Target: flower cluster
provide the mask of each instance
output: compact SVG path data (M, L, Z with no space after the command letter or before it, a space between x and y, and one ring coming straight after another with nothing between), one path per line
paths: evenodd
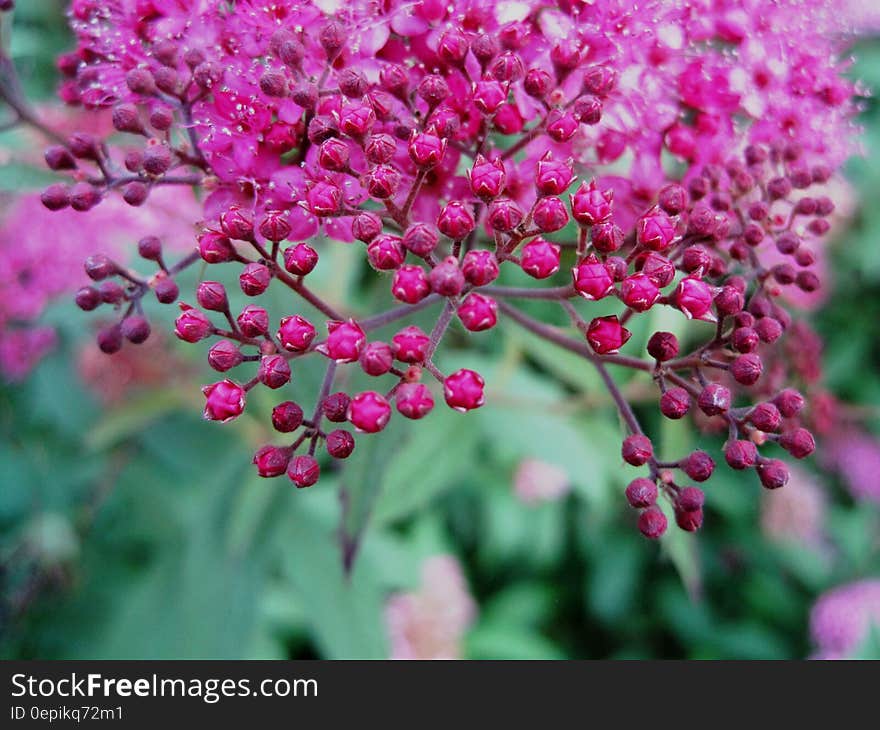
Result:
M181 304L174 331L184 342L210 344L206 358L224 378L204 387L206 419L229 422L242 414L252 388L283 389L303 356L324 357L329 367L312 412L280 396L271 423L288 440L261 448L253 458L260 476L288 476L299 488L314 485L320 477L319 444L336 460L350 456L359 435L383 431L393 414L420 420L435 407L434 379L447 406L463 413L484 406L487 385L480 374L467 368L445 373L435 365L434 354L453 319L476 338L504 319L577 354L598 370L629 431L622 446L623 461L646 470L625 489L644 535L658 538L668 526L657 496L668 498L680 528L693 531L702 524L704 494L694 485L711 477L716 461L702 450L663 461L609 372L609 365L649 372L658 389L657 406L664 417L678 420L690 412L729 433L722 458L735 470L751 470L768 490L785 485L789 470L772 452L775 444L797 459L813 452L814 438L802 424L803 396L786 385L785 369L764 373L793 324L782 294L793 289L811 293L821 285L813 264L835 206L825 187L851 150L854 87L841 76L836 18L825 3L805 1L580 2L544 2L264 0L73 0L70 15L79 47L59 60L66 102L111 110L121 143L79 133L45 153L51 169L72 171L73 184L54 183L41 196L48 209L90 210L117 192L131 206L140 206L162 186L199 186L205 191L203 218L193 252L172 264L156 235L142 237L137 251L157 269L143 276L102 255L86 261L90 283L76 294L80 308L114 307L121 317L97 336L101 349L110 353L150 335L140 302L148 292L167 304L181 299L176 274L199 260L209 274ZM355 244L399 305L367 315L331 306L310 287L309 278L337 242ZM654 331L643 354L629 345L631 322L660 307L678 312L680 332ZM527 314L516 301L552 301L580 337ZM378 384L355 394L333 390L340 367L359 367ZM270 312L259 299L270 287L290 289L302 306ZM230 274L253 303L233 312L222 279ZM430 333L404 320L429 306L440 310ZM375 330L403 320L403 327L383 341Z
M818 650L814 658L821 659L844 659L852 655L869 636L872 630L876 632L880 627L880 579L865 579L836 587L819 598L812 610L810 618L811 633Z

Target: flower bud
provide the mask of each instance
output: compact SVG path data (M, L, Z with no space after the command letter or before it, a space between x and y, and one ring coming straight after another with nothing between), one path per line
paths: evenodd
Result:
M261 383L272 389L276 389L283 386L290 381L291 371L288 361L283 356L275 354L265 356L261 359L258 371L258 377Z
M204 411L204 418L208 420L217 420L225 423L238 417L244 410L246 402L245 390L231 380L224 380L203 387L202 391L206 399L206 403Z
M572 215L579 224L591 226L606 222L611 218L613 203L613 191L609 189L600 190L594 178L589 184L583 182L575 193L570 196Z
M661 397L660 402L660 409L663 415L668 418L674 420L680 419L686 415L690 409L691 405L691 399L689 394L684 388L678 387L668 389Z
M405 265L396 270L392 282L391 292L393 296L404 303L415 304L425 298L431 292L431 286L427 275L421 266L413 265Z
M650 506L639 515L638 523L638 527L641 533L646 537L650 539L659 539L665 532L667 528L667 519L661 509L655 506Z
M271 418L274 429L282 433L289 433L294 431L302 425L304 416L303 410L297 403L290 401L286 401L277 405L273 408Z
M339 459L344 459L351 455L355 448L355 440L351 433L342 429L336 429L327 434L326 441L326 448L329 455L334 458Z
M355 395L349 403L347 411L347 418L359 431L367 433L376 433L384 429L391 417L391 408L387 400L381 395L373 391L367 391Z
M424 362L428 356L431 344L430 338L418 327L413 325L402 329L392 337L391 348L395 358L405 363L414 364L419 364Z
M269 286L272 278L272 274L268 267L263 264L254 262L246 265L239 277L239 282L242 292L249 296L257 296L265 292Z
M494 327L497 323L497 302L491 298L475 292L468 295L457 310L458 317L466 329L473 332L483 331Z
M715 462L706 452L697 450L691 453L680 462L680 467L685 474L691 479L698 482L703 482L709 479L714 471L715 467Z
M403 383L397 389L395 394L396 406L399 413L405 417L414 420L420 419L427 415L434 407L434 399L429 389L423 383Z
M466 281L474 286L484 286L495 280L499 274L499 265L493 252L486 250L478 250L474 249L466 253L462 261L461 270Z
M327 325L329 333L327 339L315 349L337 363L356 362L359 358L360 354L366 343L366 337L362 329L355 321L351 319L345 322L339 321L328 321Z
M533 220L537 228L542 232L548 233L562 229L568 223L569 217L567 210L561 199L554 197L545 197L538 200L535 205L533 211Z
M253 458L253 463L257 468L258 475L265 478L278 477L286 472L290 458L290 452L288 449L267 445L257 450Z
M314 457L307 455L300 455L294 457L290 462L287 469L287 475L297 488L306 488L314 485L320 479L320 466Z
M641 466L648 462L653 456L653 446L650 439L646 436L642 434L633 434L624 439L621 452L623 460L633 466Z
M368 261L373 268L379 271L395 270L403 264L406 254L400 238L389 235L380 235L368 244L367 249Z
M606 266L595 255L590 255L572 269L573 283L575 290L586 299L593 301L602 299L613 290L613 279Z
M132 315L123 319L120 325L120 330L123 337L130 342L134 344L140 344L146 341L150 335L151 329L149 323L145 317L138 315Z
M458 296L464 288L465 284L464 276L459 266L457 258L453 256L449 256L433 268L429 275L429 280L432 290L441 296L448 297Z
M458 201L452 201L447 204L441 212L437 221L437 226L443 234L454 240L462 240L475 229L476 223L469 208L465 203Z
M671 332L657 331L651 336L647 344L647 351L654 359L660 362L665 362L676 357L679 351L679 344L675 335Z
M613 315L593 319L588 326L586 334L587 341L595 352L601 355L617 353L622 346L631 338L631 332L620 324L617 316Z
M194 343L206 338L210 335L212 328L211 322L206 315L202 312L186 305L181 304L182 311L175 322L175 333L178 338L186 342Z
M708 416L712 416L719 415L727 411L731 406L731 394L728 388L716 383L710 383L703 388L698 398L698 407Z
M539 236L524 246L521 253L520 264L524 272L536 279L544 279L550 277L558 271L560 264L560 247L541 238Z
M757 462L758 455L756 446L752 441L746 440L734 440L727 443L724 450L725 455L725 459L730 467L736 470L742 470L754 467Z
M447 404L452 408L460 412L464 412L481 407L485 402L484 390L485 382L481 376L473 370L461 369L447 376L444 382L444 396Z
M653 480L643 477L633 479L627 487L625 492L627 500L633 508L646 508L655 504L658 496L658 489L656 484Z
M207 281L203 281L198 284L196 295L199 305L204 309L211 311L223 312L228 309L228 300L226 291L224 286L221 282Z

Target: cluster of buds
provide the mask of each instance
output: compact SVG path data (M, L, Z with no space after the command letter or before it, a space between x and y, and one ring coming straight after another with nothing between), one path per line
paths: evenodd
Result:
M630 38L618 35L622 22L576 3L522 5L522 17L509 18L493 5L414 3L410 9L390 7L373 18L354 6L331 18L308 2L222 4L200 17L197 35L187 11L125 1L112 13L75 1L71 14L81 47L60 61L67 102L112 109L114 127L140 144L118 150L92 136L78 135L46 152L51 169L73 171L74 185L54 184L43 193L46 207L87 210L118 190L131 205L141 205L155 185L201 185L209 195L194 252L169 267L155 237L141 239L138 253L159 268L147 278L106 259L90 258L85 271L98 283L79 290L76 302L86 311L105 303L122 311L120 322L99 333L99 346L109 353L150 335L140 302L149 290L164 304L178 300L177 274L195 261L238 273L237 286L255 302L233 313L221 275L200 282L191 303L181 303L174 332L187 343L209 342L208 363L225 378L204 387L206 419L227 422L243 413L252 388L284 389L304 356L323 357L328 369L309 418L300 404L280 398L270 420L285 442L260 448L253 460L261 477L287 476L300 488L320 479L319 443L334 460L349 457L360 434L380 433L394 415L424 419L441 395L447 406L463 413L484 406L486 383L475 370L440 371L433 357L454 320L476 338L505 319L577 354L599 371L628 429L622 448L623 461L648 470L625 489L643 534L656 539L667 529L657 498L668 498L681 529L695 531L703 522L703 492L675 476L703 483L716 466L704 451L663 462L607 369L611 365L649 373L657 387L657 407L667 419L698 412L703 425L727 428L724 458L733 470L752 469L767 489L785 485L786 466L769 452L778 445L798 459L812 453L814 440L801 423L802 396L763 377L764 359L793 323L784 305L787 290L815 291L815 246L828 231L833 202L821 192L836 164L825 143L783 127L733 125L733 114L747 114L726 77L751 58L715 52L707 38L736 46L744 39L725 16L700 26L660 4L629 12ZM396 305L372 315L336 310L308 281L334 240L355 242ZM820 81L805 89L797 68L782 83L801 110L828 125L848 123L852 94L826 45L808 58ZM676 311L687 334L688 350L669 331L652 333L646 355L631 351L629 322L659 306ZM515 301L555 302L579 337L530 316ZM334 392L337 373L343 367L359 368L378 385L361 393ZM638 136L620 123L634 108L676 109L662 125L648 115ZM439 312L430 333L409 323L382 340L375 332L434 306ZM301 306L273 313L258 302L271 286L296 293ZM625 61L664 81L631 88L619 79ZM747 31L773 49L782 11ZM679 28L684 41L673 49L657 34L659 12ZM629 150L637 158L629 181L607 170ZM675 176L662 169L661 150L685 163ZM622 59L602 48L629 44ZM754 94L770 94L758 78ZM664 93L656 105L646 95Z

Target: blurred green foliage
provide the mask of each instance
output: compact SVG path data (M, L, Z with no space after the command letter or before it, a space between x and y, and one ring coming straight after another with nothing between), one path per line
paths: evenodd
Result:
M449 363L478 368L490 384L492 406L464 417L441 407L422 422L401 424L397 418L380 438L360 438L353 458L310 490L295 491L285 479L259 480L248 463L255 447L273 438L267 426L271 397L258 393L245 416L227 427L201 421L195 384L164 384L132 392L119 404L103 407L78 374L77 355L90 338L90 318L61 301L45 317L60 330L60 346L25 382L0 388L0 586L0 656L50 658L187 658L384 657L389 653L382 606L390 593L415 587L423 559L447 551L460 559L481 612L465 643L469 658L783 658L808 656L807 618L817 594L843 581L880 573L878 510L852 502L830 479L826 550L771 542L759 530L760 487L722 466L709 484L705 529L696 537L672 529L659 547L640 538L621 492L636 471L621 464L617 417L593 374L579 359L512 328L486 334L477 350L448 350ZM880 259L876 256L880 206L861 204L852 226L833 249L838 292L816 318L826 338L829 383L844 399L872 407L875 428L880 397ZM45 96L53 87L52 56L67 44L57 2L21 2L11 48L32 96ZM317 288L367 312L385 295L362 279L360 264L346 247L336 247L315 274ZM562 467L572 479L573 491L562 500L530 507L513 496L514 469L528 456ZM880 197L880 108L870 99L865 112L867 156L851 167L862 201ZM717 453L718 442L678 424L661 424L648 403L639 414L662 434L662 447L678 452L705 442ZM310 406L322 374L320 362L300 362L289 395ZM854 74L880 89L880 44L862 44ZM207 383L202 347L174 345L175 356ZM343 551L356 552L350 576L343 569ZM537 302L533 312L550 321L556 313ZM151 314L167 323L172 313L156 306ZM465 334L453 327L450 343L464 343ZM356 374L344 387L358 388ZM877 656L876 643L864 655Z

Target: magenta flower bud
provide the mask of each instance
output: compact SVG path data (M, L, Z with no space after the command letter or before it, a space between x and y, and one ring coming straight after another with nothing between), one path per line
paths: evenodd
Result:
M636 222L637 243L655 251L662 251L668 248L676 237L675 226L671 218L660 207L654 206Z
M374 164L385 164L391 161L397 149L396 143L394 138L387 134L377 134L370 137L363 148L368 161Z
M572 215L579 224L592 226L601 223L605 223L611 218L613 205L613 191L609 189L603 190L599 189L594 178L589 184L583 182L575 193L570 196Z
M471 250L466 253L461 264L461 270L466 281L475 286L484 286L495 280L499 274L499 267L497 259L492 251L484 250Z
M533 220L537 228L541 231L546 233L556 231L561 229L568 223L569 217L567 209L561 200L555 197L544 197L537 201L533 210Z
M547 278L558 271L560 264L560 247L539 237L524 246L521 253L521 267L525 273L537 279Z
M403 236L402 243L404 248L417 256L424 257L428 256L436 247L439 240L439 235L436 229L428 224L424 223L417 223L407 228Z
M288 96L289 88L287 78L283 72L275 70L267 70L261 76L259 80L259 86L262 92L270 97L281 98Z
M149 187L143 183L136 181L132 181L124 186L122 190L122 196L124 201L130 206L137 207L145 203L149 195Z
M504 164L500 158L496 158L490 161L482 155L477 155L472 169L467 172L471 188L474 194L484 200L488 200L498 197L504 189L506 174Z
M484 114L489 115L494 114L507 99L507 93L503 85L498 81L494 79L485 79L477 82L473 96L473 101L478 110Z
M225 236L218 232L208 230L201 234L198 239L199 252L202 259L210 264L223 263L232 260L235 254L234 249L229 239Z
M654 506L650 506L639 515L638 522L638 528L643 535L650 539L659 539L666 531L668 523L666 517L660 508Z
M329 334L326 340L316 347L317 351L338 363L348 363L357 361L366 343L366 336L361 328L355 321L351 319L345 322L328 320L327 325Z
M283 386L290 381L291 371L288 361L282 356L277 354L264 356L261 360L258 370L258 377L261 383L272 389L276 389Z
M493 34L484 33L476 37L471 43L470 48L475 57L483 67L497 55L499 51L499 43Z
M349 457L353 452L355 448L355 440L351 433L342 429L336 429L327 434L326 441L326 448L329 455L334 458L339 459L344 459Z
M253 463L257 468L258 476L266 478L270 478L280 476L286 472L290 458L290 450L286 448L281 448L270 445L266 445L257 450L253 458Z
M522 221L524 216L523 212L517 205L517 204L508 198L498 198L490 203L488 210L488 221L490 226L495 230L503 232L509 232L519 226Z
M64 209L70 205L70 193L66 185L62 183L56 183L49 186L41 192L40 198L43 205L50 211L56 211Z
M597 65L593 65L585 70L583 78L583 90L588 93L601 97L607 96L616 87L617 77L615 71L607 66Z
M115 263L104 254L95 254L86 258L84 262L84 270L87 276L94 281L101 281L117 273L117 267Z
M400 65L394 64L389 64L382 67L379 78L380 85L387 91L400 98L405 97L408 89L408 83L409 77L406 71Z
M196 295L199 305L204 309L211 311L223 312L227 310L228 306L228 300L226 290L222 283L211 281L203 281L198 284Z
M724 452L726 461L731 468L737 470L743 470L754 467L757 462L758 456L757 447L752 441L744 440L734 440L728 442L725 446Z
M698 398L697 403L700 409L708 416L715 416L724 413L730 409L732 400L730 390L724 386L716 383L710 383L703 388Z
M96 160L99 156L99 142L95 136L84 132L77 132L70 137L68 141L68 148L76 159L85 159Z
M658 496L658 489L656 483L652 480L644 477L640 477L633 480L627 487L625 492L627 500L633 508L646 508L655 504Z
M182 86L179 75L175 69L167 67L162 67L154 70L153 74L157 88L167 94L174 96L180 95L182 91Z
M705 500L705 496L702 490L696 487L689 486L681 489L677 496L677 506L680 511L687 512L694 512L701 511Z
M763 363L760 357L755 354L742 354L733 361L730 365L730 373L737 382L743 385L750 386L755 384L760 377L763 371Z
M757 429L766 433L772 433L777 431L780 427L782 423L782 416L777 407L772 403L767 402L756 405L749 414L748 419Z
M767 316L757 320L754 326L754 331L762 342L771 343L777 340L783 334L783 328L781 323L775 318Z
M572 269L573 282L575 290L587 300L600 300L609 294L613 289L613 279L606 266L594 255L590 255Z
M206 399L206 403L203 416L208 420L217 420L225 423L238 417L244 410L246 402L246 394L243 388L232 381L227 379L203 387L202 391Z
M622 282L620 289L621 299L625 305L637 312L644 312L651 308L661 296L660 291L650 277L642 273L627 276Z
M171 150L164 144L148 145L143 154L142 165L145 172L153 176L159 176L164 174L171 167L172 157Z
M435 74L431 74L424 77L418 86L417 91L418 96L424 100L432 108L448 97L450 92L449 87L445 79L441 76Z
M348 98L354 99L362 97L366 92L368 88L368 82L363 73L356 69L352 68L345 68L338 75L338 82L341 93Z
M145 236L138 241L138 254L144 259L152 261L160 261L162 254L162 245L160 239L155 236Z
M264 308L254 305L246 305L237 318L237 324L243 335L250 338L256 338L264 335L268 333L269 323L268 313Z
M469 206L459 201L453 201L448 203L441 212L437 221L437 226L442 233L452 239L458 241L462 240L475 229L476 223Z
M223 68L218 64L210 61L206 61L196 66L193 70L193 81L201 88L205 90L210 90L223 79Z
M395 270L403 264L406 254L401 239L395 236L387 235L381 235L369 243L367 247L367 255L370 266L379 271Z
M220 340L209 348L208 357L208 362L211 368L220 372L225 372L239 365L243 360L243 356L239 349L238 345L228 340Z
M353 424L358 431L369 433L376 433L384 429L391 417L391 407L385 397L374 391L367 391L355 395L349 403L347 411L347 420Z
M780 446L790 453L795 459L802 459L808 456L814 452L816 446L814 438L810 432L804 428L796 428L781 435L779 442Z
M75 300L77 306L84 311L91 311L97 308L102 302L100 293L95 287L89 286L81 287L76 293Z
M315 327L306 319L298 315L284 317L281 319L279 329L277 333L278 338L282 346L289 351L301 352L307 350L310 346L316 335Z
M121 328L118 324L114 324L99 331L96 338L97 344L100 350L105 354L113 354L121 350L123 343L123 338Z
M414 420L420 419L427 415L434 407L434 399L429 389L422 383L403 383L397 389L395 395L397 411L406 418Z
M300 243L289 247L284 251L284 265L286 270L290 273L299 276L304 276L310 273L314 269L318 262L319 258L318 253L311 247L304 243Z
M522 62L517 54L508 51L500 55L491 66L490 71L491 77L502 83L509 83L517 81L524 77L525 71Z
M286 239L290 233L291 227L285 214L279 211L270 210L266 212L259 224L259 231L262 236L268 240L276 243Z
M149 118L149 122L152 127L158 131L168 131L174 122L174 116L172 110L166 107L155 107L150 113Z
M427 275L421 266L413 265L403 265L395 273L392 281L391 292L395 298L407 304L415 304L425 298L431 292L431 286Z
M617 316L612 315L603 317L595 318L590 322L586 334L587 341L595 352L600 355L617 353L622 346L631 338L631 332L620 324Z
M675 276L675 266L669 259L656 252L648 251L638 255L635 261L635 268L645 275L659 288L665 287L672 282Z
M418 166L425 169L429 169L438 165L444 158L447 144L446 140L429 133L413 133L410 138L408 146L408 152L411 160Z
M554 108L547 115L546 127L547 133L555 142L562 143L571 139L577 131L579 124L577 119L571 114L558 109Z
M320 477L320 465L314 457L307 455L301 455L293 457L290 462L287 469L287 475L297 488L306 488L312 486L317 483Z
M447 107L441 107L435 111L430 117L425 129L426 133L432 134L444 139L452 138L457 134L461 127L461 119L457 113L452 109Z
M101 202L101 194L97 188L85 182L75 183L70 190L69 196L69 203L71 208L79 212L85 212L93 208Z
M154 78L151 72L145 68L135 68L128 71L125 78L126 84L132 93L149 96L157 92Z
M693 451L681 461L680 467L687 476L697 482L703 482L709 479L714 471L715 467L715 462L705 451Z
M165 277L157 280L154 286L155 296L160 303L167 304L173 303L177 298L179 294L179 288L173 278L169 277Z
M348 143L338 138L331 137L322 143L318 151L318 164L325 169L338 172L347 170L350 156L350 151Z
M593 246L599 251L603 253L610 253L618 250L624 244L624 235L622 230L617 226L611 223L602 223L594 226L591 233Z
M647 351L654 359L660 362L666 362L676 357L679 351L679 344L677 338L673 333L662 331L658 331L651 336L647 344Z
M700 279L693 277L686 277L680 283L674 294L674 298L677 306L689 319L701 319L709 321L715 321L715 317L711 309L713 301L713 290L709 285Z
M554 82L550 74L540 68L531 68L526 74L524 80L524 89L529 96L538 99L543 99L550 91L553 87Z
M239 277L239 282L242 292L249 296L258 296L266 291L271 281L272 275L268 267L263 264L254 262L246 265Z
M536 178L535 182L538 190L542 195L561 195L570 186L574 179L570 161L556 161L551 158L549 151L537 164Z
M220 214L220 229L230 238L240 241L250 241L254 236L254 222L253 217L238 205L232 205Z
M557 73L557 78L564 78L568 73L579 65L582 59L582 47L581 42L575 39L566 38L558 40L551 49L550 54L550 58Z
M149 337L151 330L149 323L145 317L138 315L132 315L123 319L120 325L120 330L123 337L130 342L134 344L141 344L146 341Z
M696 245L685 248L682 254L682 268L689 273L708 271L711 264L711 254L702 246Z
M210 335L212 328L211 322L204 313L187 305L181 304L182 311L175 322L175 333L178 338L186 342L194 343L206 338Z
M768 489L777 489L786 485L789 479L789 472L787 467L782 461L775 459L767 459L758 464L757 471L762 486Z
M742 311L745 304L744 296L742 292L730 285L724 285L714 299L715 307L719 314L723 316L730 316Z
M274 429L282 433L289 433L295 431L303 423L304 415L302 408L296 403L291 401L286 401L276 405L273 409L271 418Z
M462 304L458 306L457 313L459 318L466 329L473 332L483 331L494 327L497 323L497 302L492 298L476 293L472 293L467 296Z
M341 209L342 201L342 193L338 186L328 182L320 181L312 186L306 193L306 198L309 211L318 216L330 216L336 214Z
M603 105L601 100L594 96L590 95L584 95L576 99L572 108L572 112L575 119L581 123L588 125L596 125L601 121L603 110Z
M399 188L401 180L401 175L396 169L387 165L379 165L371 171L367 177L367 188L370 195L375 198L381 200L387 199L393 196Z
M326 397L322 402L322 411L328 420L335 423L340 423L347 420L347 412L351 399L345 392L337 392Z
M668 390L661 396L660 403L660 409L662 414L666 417L673 420L677 420L685 416L691 408L691 397L684 388L676 387Z
M641 466L648 462L653 456L653 446L651 440L646 436L642 434L632 434L622 441L622 457L624 461L633 466Z
M662 188L658 195L658 204L663 211L672 216L680 214L687 208L688 200L688 196L686 190L680 185L676 183L669 183Z
M115 106L112 112L112 123L114 128L119 132L135 134L145 134L145 129L141 121L137 107L134 104L126 103Z
M731 338L731 343L734 349L742 353L749 353L755 351L758 345L760 340L757 333L752 327L739 327L733 331Z
M352 222L352 234L357 240L368 243L381 233L383 225L380 217L376 213L365 211L355 216Z
M316 115L309 123L307 135L310 142L315 145L319 145L328 139L336 137L340 134L335 119L324 115ZM314 86L314 92L315 100L317 97L317 88ZM294 92L294 101L296 101L296 92ZM307 108L307 104L298 104ZM313 100L312 105L315 105Z
M390 371L393 365L394 354L391 347L387 343L376 341L366 345L360 356L359 360L361 367L365 373L374 377L383 375Z
M449 256L433 268L429 275L429 280L432 290L441 296L448 297L458 296L464 288L465 284L464 276L459 266L457 258L453 256Z
M481 407L485 402L484 391L485 381L477 372L467 369L461 369L446 377L444 384L444 395L446 403L452 408L460 412L464 412Z
M703 520L703 513L702 509L697 509L690 511L682 509L676 509L675 514L676 524L683 530L689 532L693 532L697 530L702 526Z
M419 364L424 362L428 355L431 344L430 337L417 326L408 326L394 335L391 341L391 348L395 358L409 364Z

